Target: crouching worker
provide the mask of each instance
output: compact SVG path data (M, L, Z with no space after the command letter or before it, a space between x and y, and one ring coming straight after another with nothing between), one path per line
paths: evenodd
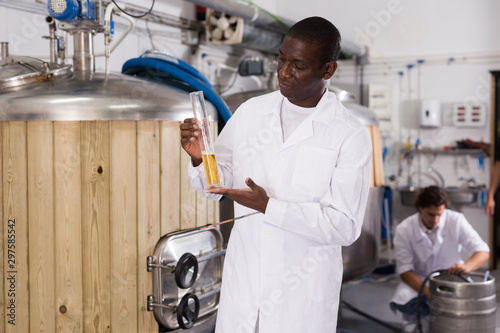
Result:
M418 194L415 205L418 212L402 221L396 228L394 243L396 259L397 272L402 280L397 287L390 303L391 310L403 312L405 320L412 320L416 312L416 299L423 280L432 272L438 270L447 270L449 274L466 274L481 267L489 258L489 247L461 213L449 210L449 201L445 193L441 188L434 186L423 188ZM428 285L423 288L423 295L421 299L421 314L425 315L428 311L427 301L429 300L430 292ZM462 248L471 256L468 260L463 262L460 257Z

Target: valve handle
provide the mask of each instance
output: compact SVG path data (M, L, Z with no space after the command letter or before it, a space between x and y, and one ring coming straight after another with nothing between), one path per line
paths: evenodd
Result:
M199 300L197 296L191 293L188 293L183 296L177 308L177 318L179 326L183 329L188 329L194 326L198 318L199 311L200 305ZM194 309L192 310L189 305L191 299L194 303Z
M194 283L197 277L198 271L198 263L197 259L193 254L189 253L184 253L180 258L177 263L175 270L175 280L178 287L185 289L190 288ZM187 282L187 276L191 269L194 271L190 279Z

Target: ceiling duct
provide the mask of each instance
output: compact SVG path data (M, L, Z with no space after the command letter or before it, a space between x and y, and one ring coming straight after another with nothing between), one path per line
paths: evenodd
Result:
M294 22L271 14L253 5L229 0L185 0L187 1L207 8L206 23L206 35L208 44L221 45L233 45L276 54L288 29Z
M185 0L187 1L207 8L206 26L207 40L208 43L218 45L235 45L272 53L277 54L278 50L287 31L295 22L269 13L253 5L241 2L230 0ZM363 49L357 45L351 42L343 40L339 59L348 59L361 56L365 53Z
M219 12L222 12L230 16L235 16L243 19L246 24L250 24L270 30L285 34L290 26L291 26L296 22L272 15L252 5L231 0L186 0L186 1L205 7L213 9Z

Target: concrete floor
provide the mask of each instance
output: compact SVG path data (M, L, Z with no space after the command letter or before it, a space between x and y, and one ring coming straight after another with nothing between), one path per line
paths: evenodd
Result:
M400 313L394 314L389 307L389 301L392 296L394 290L399 282L399 278L394 274L372 274L368 276L342 284L341 301L338 323L337 326L337 333L391 333L400 332L405 333L418 332L413 325L405 325ZM490 272L495 278L496 282L496 298L497 302L496 321L496 333L500 333L500 270L495 270ZM381 322L381 324L360 314L356 311L360 311L372 317ZM383 259L381 259L381 266L385 267L388 263Z

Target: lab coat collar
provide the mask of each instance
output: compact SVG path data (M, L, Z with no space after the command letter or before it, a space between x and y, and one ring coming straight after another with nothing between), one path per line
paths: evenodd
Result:
M306 117L306 118L284 143L283 148L293 145L305 140L314 134L313 122L319 122L325 124L330 124L334 119L337 108L331 106L338 101L334 93L327 90L323 95L312 113ZM280 103L277 106L277 114L279 118L280 109L285 96L281 95Z
M445 210L441 216L438 224L436 228L437 228L437 233L436 237L435 244L442 244L445 236L446 235L442 232L445 228L447 212L447 210ZM416 213L418 214L417 219L418 219L416 237L417 242L421 242L425 240L431 241L430 240L425 231L425 227L421 219L420 213Z
M326 109L333 104L339 103L336 96L332 91L326 90L316 107L314 112L310 115L314 115L314 121L323 123L328 125L334 119L336 112L337 108L330 108L328 112L320 112L321 110ZM262 110L262 114L278 113L279 114L283 101L285 98L279 90L274 92L275 94L279 95L279 96L273 106Z

